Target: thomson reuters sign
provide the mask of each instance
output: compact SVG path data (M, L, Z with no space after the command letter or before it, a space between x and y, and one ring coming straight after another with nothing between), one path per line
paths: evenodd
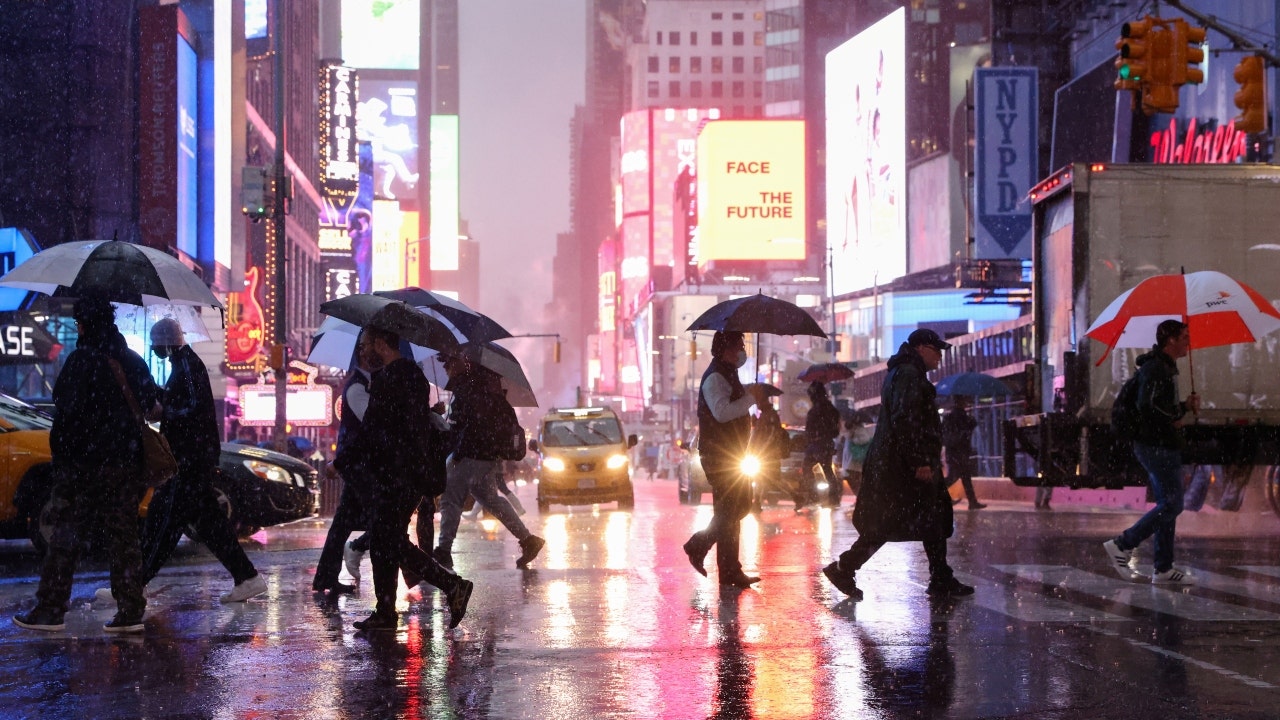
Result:
M720 120L707 123L697 139L697 179L698 227L697 262L700 266L712 260L803 260L805 256L805 221L804 122L795 120L762 120L748 121Z

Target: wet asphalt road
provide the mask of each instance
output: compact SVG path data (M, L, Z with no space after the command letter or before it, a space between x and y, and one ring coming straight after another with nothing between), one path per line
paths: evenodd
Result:
M261 532L246 544L270 586L268 595L233 607L217 603L230 577L199 547L183 544L174 563L152 583L146 634L125 638L103 635L113 607L92 601L93 590L107 583L101 561L83 562L65 632L46 634L18 629L7 618L33 603L36 557L24 543L0 542L0 717L7 718L1130 718L1280 718L1280 521L1268 515L1189 514L1180 524L1179 562L1199 573L1200 586L1180 591L1123 582L1109 570L1098 545L1138 517L1134 512L1080 508L1037 513L1024 503L995 503L985 511L959 511L950 557L961 578L979 587L975 597L936 604L925 598L926 566L918 544L887 545L857 576L867 599L852 604L825 582L818 570L856 537L844 510L797 515L787 503L744 523L745 563L764 577L756 589L728 593L690 569L679 545L710 517L710 507L681 507L671 481L639 482L634 512L589 506L524 517L548 545L529 572L515 569L516 540L490 522L464 520L455 549L456 566L477 585L465 621L451 632L441 596L428 587L403 591L401 631L365 636L350 627L372 607L369 593L326 602L312 595L309 583L326 525L316 520ZM518 491L532 510L532 487Z

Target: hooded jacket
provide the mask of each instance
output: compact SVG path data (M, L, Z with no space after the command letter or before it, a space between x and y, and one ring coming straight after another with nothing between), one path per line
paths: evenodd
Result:
M118 467L136 467L141 465L141 435L138 421L126 399L109 360L117 360L143 414L157 402L159 391L144 360L127 346L126 341L113 324L84 331L60 373L52 393L55 411L49 438L54 464L86 468L107 466Z
M951 537L953 521L952 505L941 477L941 430L934 385L928 380L923 358L905 342L888 362L889 371L882 387L880 414L864 465L864 478L855 507L853 522L859 533L880 541L904 541ZM932 467L934 478L930 482L915 478L916 468Z
M450 379L446 387L453 395L450 407L449 419L451 423L451 451L454 457L488 461L501 459L499 449L504 445L509 428L507 424L509 403L504 396L498 375L474 365L471 370Z
M182 471L199 470L210 470L218 465L220 454L220 443L216 413L208 372L198 355L187 344L173 349L170 358L172 372L164 387L161 403L163 407L161 430L168 441Z
M1179 429L1173 424L1185 415L1185 405L1178 400L1177 376L1178 372L1176 361L1156 346L1136 360L1138 380L1137 409L1140 420L1134 434L1134 442L1165 448L1180 449L1183 443Z

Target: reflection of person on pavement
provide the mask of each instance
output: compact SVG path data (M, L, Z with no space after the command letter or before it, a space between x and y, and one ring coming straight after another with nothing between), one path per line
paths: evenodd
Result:
M348 234L351 240L352 256L356 268L358 283L357 293L371 293L372 244L371 213L363 208L355 208L348 214Z
M741 630L738 617L738 595L723 596L719 604L720 614L718 625L719 637L717 644L715 710L710 717L728 719L751 717L753 713L752 701L754 680L752 663L745 651L740 636Z

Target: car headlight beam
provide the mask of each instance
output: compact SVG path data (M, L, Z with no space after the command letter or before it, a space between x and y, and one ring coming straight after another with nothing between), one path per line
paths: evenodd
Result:
M761 464L758 457L751 454L747 454L741 460L739 466L740 471L744 476L751 477L758 475L761 469Z
M268 481L292 484L292 479L290 474L284 469L276 465L257 460L247 459L242 462L251 473L260 478Z
M553 457L545 457L542 462L543 468L551 472L563 472L567 466L561 458Z
M624 454L616 454L609 457L606 462L606 467L611 470L617 469L625 466L629 460Z

